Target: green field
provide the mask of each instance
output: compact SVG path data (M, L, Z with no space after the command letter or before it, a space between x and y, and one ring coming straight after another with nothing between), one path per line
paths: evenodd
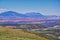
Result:
M47 38L43 36L40 36L40 33L39 35L25 31L16 29L11 29L3 27L0 27L0 40L54 40L51 38Z

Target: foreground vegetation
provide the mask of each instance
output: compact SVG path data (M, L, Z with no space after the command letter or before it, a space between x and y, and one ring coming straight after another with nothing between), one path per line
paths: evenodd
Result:
M40 33L39 35L32 33L21 30L15 29L11 29L3 27L0 27L0 40L54 40L52 38L48 38L46 37L40 36Z

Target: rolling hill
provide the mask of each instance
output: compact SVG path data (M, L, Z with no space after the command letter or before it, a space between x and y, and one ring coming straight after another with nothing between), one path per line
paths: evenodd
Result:
M39 35L25 31L16 29L11 29L3 27L0 27L0 40L54 40L52 38L48 38L41 36L39 36L40 34Z

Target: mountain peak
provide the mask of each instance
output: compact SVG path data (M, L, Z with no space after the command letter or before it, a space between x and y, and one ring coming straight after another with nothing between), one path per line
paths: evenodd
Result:
M32 12L29 13L26 13L27 16L32 17L36 17L37 18L45 16L40 13Z
M31 12L29 13L25 13L28 14L40 14L43 15L41 13L35 12Z
M16 12L10 11L6 11L8 12L4 12L0 14L0 15L7 16L13 16L17 14Z
M5 18L21 18L28 17L26 15L19 13L12 11L8 11L3 13L2 14L1 12L0 17L2 16L3 18L7 17Z
M7 14L11 13L9 14L13 13L17 13L13 11L8 11L3 13L9 13Z
M6 11L9 12L14 12L12 11Z

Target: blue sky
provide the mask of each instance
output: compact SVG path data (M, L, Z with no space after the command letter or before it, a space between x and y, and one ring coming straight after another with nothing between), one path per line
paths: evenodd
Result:
M0 0L0 12L8 10L19 12L25 13L28 12L39 12L43 14L44 15L59 15L60 17L60 0Z

